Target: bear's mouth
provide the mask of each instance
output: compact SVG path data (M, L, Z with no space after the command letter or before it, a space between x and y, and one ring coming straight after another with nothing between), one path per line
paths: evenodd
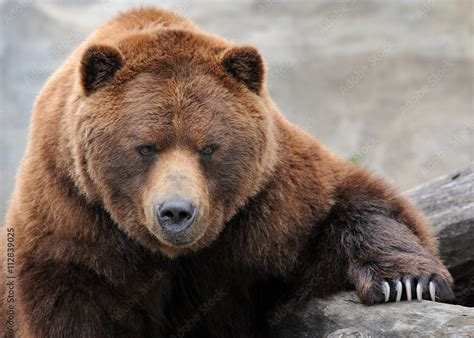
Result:
M199 250L202 246L200 243L201 239L206 235L206 231L202 231L197 237L189 238L186 240L175 240L177 239L171 240L165 239L161 236L154 234L153 235L157 238L160 243L160 251L167 256L171 258L174 258L178 256L187 254Z
M185 234L181 236L180 235L176 236L168 237L170 236L165 236L166 239L164 244L170 246L178 248L186 247L191 245L199 239L192 238L191 236L186 236Z
M193 224L191 227L182 226L172 231L164 231L160 225L154 224L151 226L146 226L151 235L159 242L159 246L166 255L174 257L179 254L190 251L196 251L201 247L200 242L206 235L209 225L206 223Z

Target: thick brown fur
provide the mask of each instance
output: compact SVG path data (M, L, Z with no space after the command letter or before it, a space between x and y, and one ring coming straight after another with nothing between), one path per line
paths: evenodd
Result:
M353 287L366 305L384 301L381 282L395 283L398 278L410 278L424 286L424 299L429 281L436 283L438 300L450 298L452 278L437 257L436 241L425 219L402 197L382 181L333 155L313 138L285 120L270 99L264 85L264 63L254 47L240 46L202 32L183 17L156 9L138 9L116 16L85 41L49 80L35 103L27 152L21 164L2 236L2 269L4 284L14 276L14 294L5 286L2 292L2 329L5 335L12 333L7 330L7 305L14 305L13 323L18 337L149 337L166 336L261 337L270 335L272 311L302 288L308 289L303 298L325 295ZM157 202L180 192L200 208L195 224L178 240L187 245L174 245L157 223L154 212ZM7 261L8 232L13 232L14 271L6 272L12 261ZM146 156L136 150L147 144ZM211 144L212 154L201 150Z

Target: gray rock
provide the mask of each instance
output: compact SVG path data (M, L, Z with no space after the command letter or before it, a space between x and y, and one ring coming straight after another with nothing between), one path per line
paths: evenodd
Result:
M303 309L294 312L290 318L281 323L277 330L276 337L420 337L471 337L474 333L474 308L424 301L420 302L416 301L375 305L370 307L360 304L354 293L345 292L323 300L314 300Z

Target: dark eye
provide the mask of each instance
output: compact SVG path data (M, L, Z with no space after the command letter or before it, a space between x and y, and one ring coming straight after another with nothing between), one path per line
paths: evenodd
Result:
M211 145L204 147L200 152L201 156L208 157L210 156L216 151L217 147L216 145Z
M138 149L139 154L144 157L148 157L147 158L153 155L155 151L154 147L149 145L145 145L143 146L139 146Z

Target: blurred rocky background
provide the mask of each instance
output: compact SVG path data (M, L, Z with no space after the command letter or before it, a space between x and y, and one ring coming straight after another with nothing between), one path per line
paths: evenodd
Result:
M101 23L119 11L141 4L162 6L186 15L207 31L221 35L238 43L253 44L261 50L268 64L268 86L274 99L287 118L314 135L341 157L351 160L385 177L402 191L436 177L466 166L474 160L473 64L473 0L404 0L382 1L352 0L300 1L193 1L189 0L161 1L51 1L9 1L1 0L0 5L0 181L0 217L4 214L14 184L15 172L25 148L31 110L36 95L45 81L79 43Z

